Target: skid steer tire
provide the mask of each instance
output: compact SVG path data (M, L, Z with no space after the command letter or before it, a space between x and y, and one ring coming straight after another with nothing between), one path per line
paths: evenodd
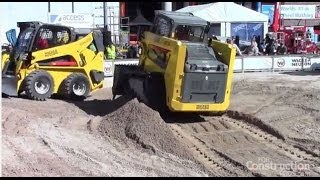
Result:
M47 72L43 70L36 70L32 72L25 78L24 83L24 89L28 98L39 101L44 101L52 95L54 86L53 79L51 75Z
M88 79L84 74L80 73L73 73L67 77L63 82L61 86L62 86L61 90L61 94L65 97L69 99L76 100L83 100L89 95L90 89L90 83Z

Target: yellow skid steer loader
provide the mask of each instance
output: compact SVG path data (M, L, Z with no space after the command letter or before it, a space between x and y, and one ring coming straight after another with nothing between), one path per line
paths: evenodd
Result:
M29 99L44 101L53 94L58 94L71 99L85 99L90 93L103 87L104 74L103 70L104 56L104 46L102 40L102 34L98 31L94 31L81 38L75 32L75 28L59 25L47 24L39 22L18 22L17 24L20 29L16 42L10 42L12 39L7 39L13 46L12 50L9 55L2 55L2 66L2 94L9 96L16 96L24 91Z

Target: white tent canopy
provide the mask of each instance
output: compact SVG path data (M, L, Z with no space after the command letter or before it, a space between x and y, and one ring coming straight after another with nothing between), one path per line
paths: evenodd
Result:
M216 2L218 3L213 3L201 5L192 6L188 6L184 8L177 10L177 12L189 12L196 16L202 18L207 21L212 22L268 22L268 16L250 9L237 4L232 2Z
M203 4L205 5L188 6L181 9L177 10L177 12L188 12L209 22L216 27L211 27L210 34L213 34L219 37L221 40L231 36L238 35L237 32L242 29L246 28L245 34L241 35L241 42L244 42L244 44L250 44L250 39L252 35L248 32L259 32L260 36L264 36L268 31L268 16L250 9L237 4L232 2L215 2L217 3ZM259 27L263 28L261 33L255 29ZM252 29L246 29L250 27Z

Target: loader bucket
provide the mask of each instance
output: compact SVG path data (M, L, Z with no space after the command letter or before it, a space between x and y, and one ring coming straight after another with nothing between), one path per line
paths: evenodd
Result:
M123 86L126 81L125 79L126 79L124 74L125 68L125 66L121 65L116 65L114 69L114 74L112 90L113 95L114 99L116 95L123 95L124 93L124 86Z
M3 95L10 96L18 96L17 89L17 81L18 81L16 77L12 75L3 75L2 78L2 95L5 94Z
M124 95L130 91L130 87L128 83L128 78L137 70L138 66L132 65L115 65L114 72L113 84L112 88L113 98L114 99L116 95Z
M10 63L9 61L6 61L3 66L2 73L2 95L5 94L7 96L18 96L17 90L17 86L18 80L16 76L12 73L8 73L8 70Z

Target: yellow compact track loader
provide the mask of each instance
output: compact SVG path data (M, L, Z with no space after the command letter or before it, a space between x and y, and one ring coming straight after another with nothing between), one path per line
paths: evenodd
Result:
M172 112L198 112L223 113L228 109L230 102L230 97L233 74L233 68L236 54L235 50L231 45L210 39L207 34L209 30L210 24L204 20L188 13L157 11L151 32L144 32L141 42L142 51L139 60L139 66L125 65L115 65L114 76L112 91L115 99L116 95L133 94L140 100L160 112L168 110Z
M103 70L104 56L104 46L101 32L97 31L93 31L81 37L76 33L74 28L58 25L46 24L39 22L18 22L17 24L20 29L16 42L10 42L12 39L7 37L9 42L13 45L10 55L2 54L2 94L9 96L16 96L24 91L29 99L44 101L53 94L58 94L71 99L84 99L92 92L103 87L104 74Z

